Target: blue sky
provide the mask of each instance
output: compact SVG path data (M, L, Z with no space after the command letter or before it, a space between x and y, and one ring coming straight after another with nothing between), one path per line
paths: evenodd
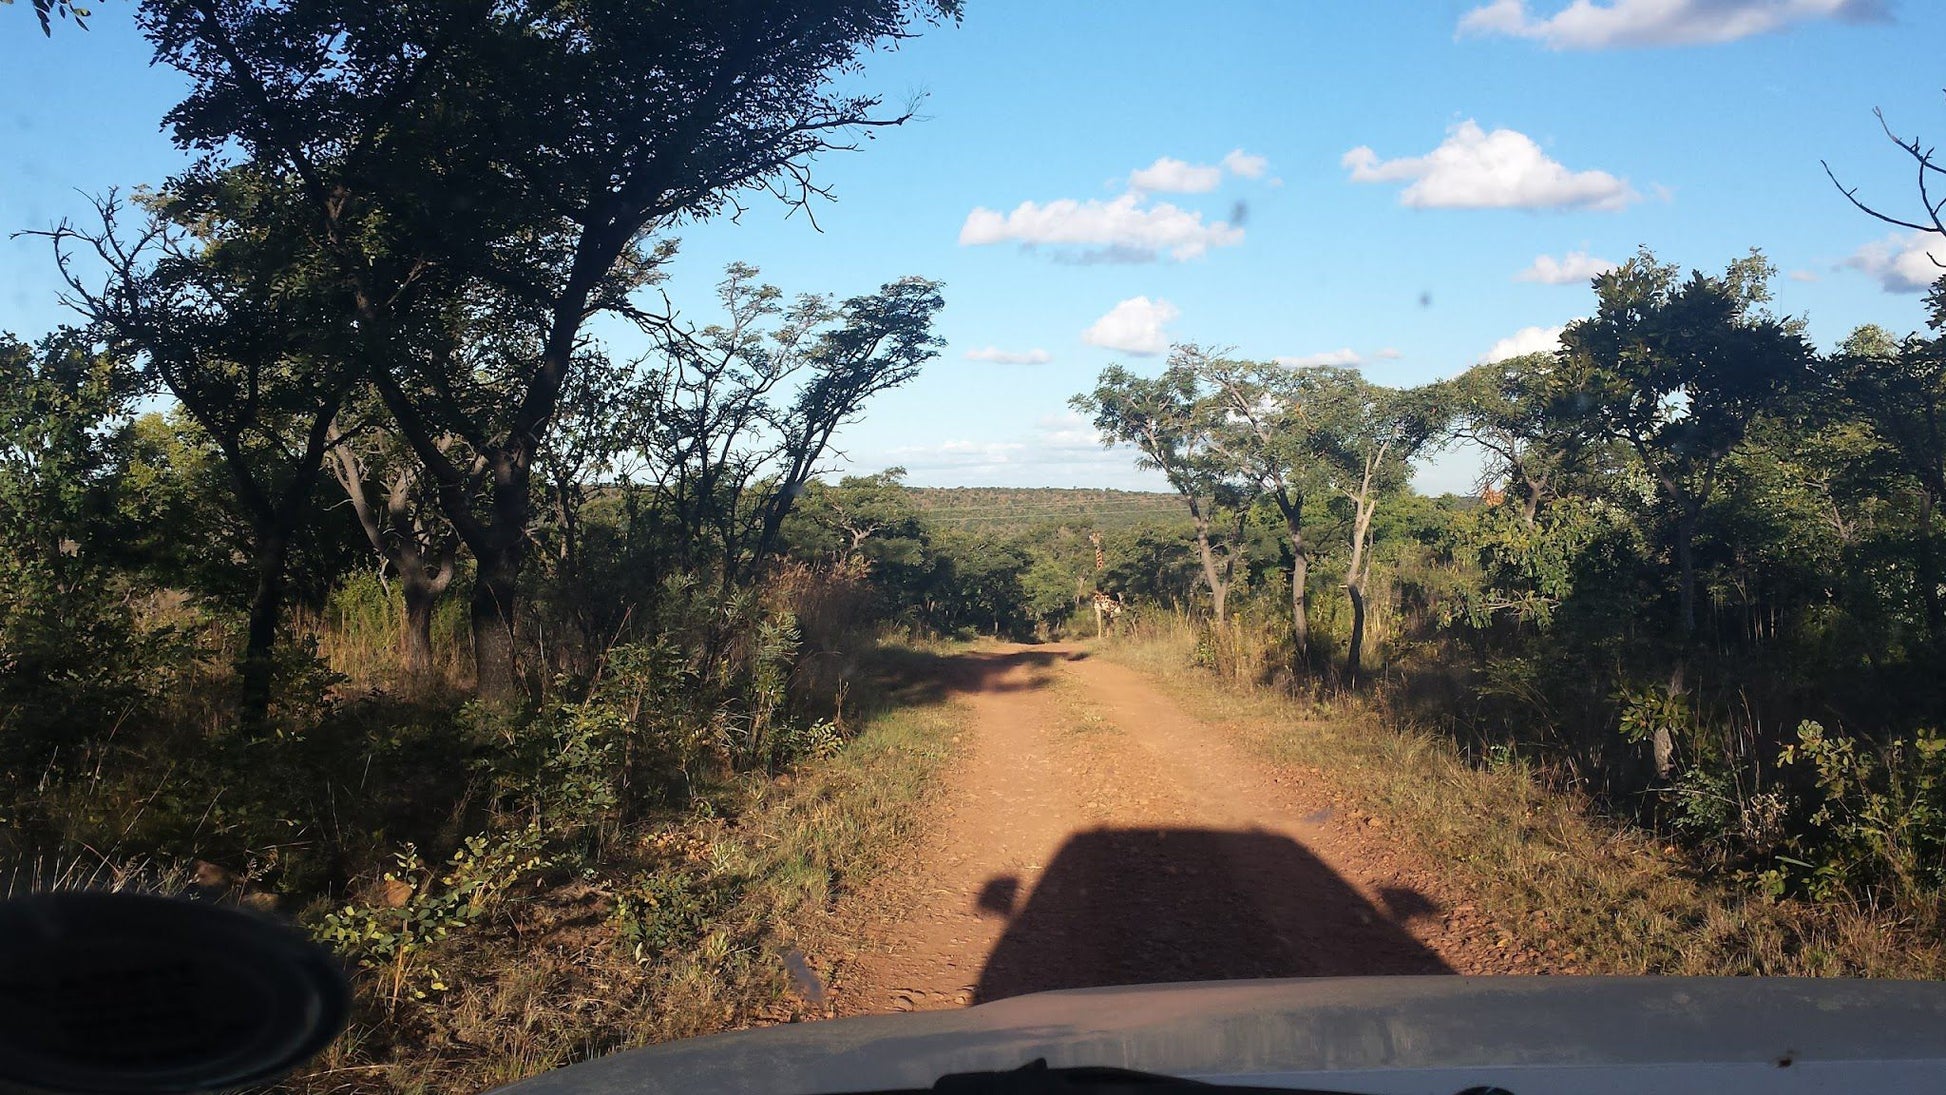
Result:
M1922 322L1917 282L1931 268L1921 250L1850 208L1824 178L1820 158L1887 205L1915 209L1909 162L1879 134L1871 110L1882 107L1897 130L1946 139L1938 55L1946 8L1912 0L1672 0L1202 4L969 1L966 18L872 60L858 81L897 102L923 94L919 120L818 166L839 199L818 209L818 228L759 199L741 220L686 228L669 288L700 319L723 264L749 260L784 290L855 294L907 273L945 281L944 353L912 386L884 397L840 440L854 468L904 464L918 485L1156 486L1120 453L1102 452L1064 404L1110 362L1159 369L1149 351L1174 338L1228 346L1255 358L1354 357L1374 381L1406 385L1453 374L1501 347L1544 345L1550 331L1590 309L1589 264L1626 259L1642 243L1666 260L1712 269L1758 245L1780 266L1776 307L1805 317L1823 346L1865 321L1909 331ZM119 0L99 0L91 30L41 38L23 4L0 10L0 229L35 228L87 209L80 193L159 180L183 162L157 126L179 87L172 73L152 68ZM32 336L62 319L44 243L16 239L0 245L0 327ZM1463 453L1428 460L1420 489L1467 489L1473 464ZM968 358L989 348L1019 361Z

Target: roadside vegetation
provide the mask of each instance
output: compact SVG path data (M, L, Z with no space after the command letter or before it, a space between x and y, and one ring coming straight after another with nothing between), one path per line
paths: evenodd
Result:
M955 3L853 0L807 5L544 5L193 4L147 0L131 14L190 91L162 122L195 165L154 187L98 195L92 218L43 227L74 324L33 337L0 336L0 883L10 891L85 886L173 891L290 918L337 951L353 974L357 1010L350 1033L295 1083L318 1090L473 1090L631 1043L823 1013L821 935L834 904L891 862L957 717L913 662L927 637L969 627L958 559L943 545L896 576L855 513L871 510L880 480L822 485L836 431L937 356L942 286L919 275L785 294L744 263L725 268L713 307L678 315L660 293L678 226L773 197L795 207L823 199L809 163L912 116L850 86L869 55L957 15ZM85 16L67 5L34 5L40 16Z
M303 1091L476 1091L636 1045L739 1028L825 1018L837 1002L827 981L855 943L852 923L842 915L876 879L893 870L919 832L940 770L952 757L963 711L925 685L925 655L891 652L858 682L888 699L861 716L843 742L775 777L755 771L712 782L681 805L640 820L595 855L560 850L556 842L465 844L448 861L423 864L401 855L371 901L324 914L324 939L364 958L360 1012L349 1034L286 1087Z
M1367 749L1439 750L1401 770L1428 787L1453 781L1442 764L1521 775L1460 780L1460 787L1496 788L1506 803L1434 795L1432 847L1470 863L1498 857L1490 887L1528 916L1585 881L1584 907L1615 903L1610 928L1636 941L1607 952L1622 968L1844 971L1929 970L1946 924L1946 745L1941 739L1946 619L1935 512L1944 490L1939 411L1946 394L1946 288L1934 288L1916 334L1862 327L1829 353L1810 345L1799 320L1767 309L1773 268L1755 251L1720 273L1684 272L1647 251L1594 280L1590 316L1567 326L1558 351L1486 363L1420 389L1387 389L1348 369L1258 363L1183 344L1155 377L1112 367L1074 405L1168 480L1188 517L1198 596L1174 606L1185 653L1230 683L1309 699L1337 726L1353 710L1375 725ZM1535 801L1526 780L1612 824L1628 869L1550 866L1545 845L1528 845ZM1414 456L1461 441L1488 456L1477 497L1426 498L1408 488ZM1655 885L1629 896L1668 854L1691 874L1812 916ZM1459 840L1441 811L1482 812L1494 822ZM1337 754L1368 775L1399 764L1399 756ZM1597 845L1570 839L1569 860Z

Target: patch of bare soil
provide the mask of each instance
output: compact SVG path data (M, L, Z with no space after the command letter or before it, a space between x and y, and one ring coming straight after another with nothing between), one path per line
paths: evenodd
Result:
M1386 821L1338 807L1320 773L1268 764L1222 728L1190 716L1133 669L1096 658L1076 644L988 647L950 658L942 680L971 710L964 750L928 835L910 865L855 902L856 950L833 961L837 1011L848 1014L950 1007L1042 990L1131 983L1328 975L1545 972L1545 963L1489 923L1434 865L1388 841Z

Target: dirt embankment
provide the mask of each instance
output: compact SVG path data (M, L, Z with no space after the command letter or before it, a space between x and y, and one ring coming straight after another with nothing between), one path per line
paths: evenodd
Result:
M1188 715L1135 670L1094 657L1077 645L991 647L955 656L945 666L946 682L971 707L963 758L911 863L854 904L860 942L836 968L836 1005L844 1013L957 1006L1040 990L1113 984L1229 978L1367 974L1541 972L1546 964L1494 928L1437 870L1388 843L1384 821L1340 809L1316 777L1262 762L1220 729Z

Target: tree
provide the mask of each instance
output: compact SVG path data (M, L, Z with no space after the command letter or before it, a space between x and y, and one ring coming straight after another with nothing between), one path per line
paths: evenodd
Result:
M146 715L145 702L157 688L151 641L137 619L139 556L131 547L144 531L127 507L135 458L131 424L142 386L131 362L104 349L91 332L63 328L30 345L0 333L0 786L45 785L113 735L125 721ZM18 807L8 816L8 829L22 825Z
M123 444L131 407L141 387L127 361L102 353L86 333L66 328L32 346L0 333L0 504L0 532L11 556L35 558L50 563L80 556L80 546L108 547L89 526L112 515L114 506L104 491L126 460Z
M359 526L383 567L398 578L404 613L401 641L402 668L409 674L425 673L433 665L432 624L437 601L450 587L458 568L458 541L439 511L428 480L414 458L389 434L369 424L348 436L334 426L331 435L331 472L346 495Z
M1935 643L1946 638L1946 602L1942 596L1935 525L1938 507L1946 501L1946 286L1936 284L1926 297L1933 336L1895 340L1886 332L1869 326L1853 332L1831 363L1838 392L1888 445L1901 467L1918 485L1917 527L1915 531L1916 577L1925 606L1928 633Z
M162 60L191 78L192 92L168 116L178 143L204 154L202 174L237 150L300 190L309 212L307 230L342 278L370 380L437 486L443 508L479 564L472 605L477 676L483 694L506 696L514 690L518 582L529 538L532 466L556 417L591 315L615 311L649 321L629 300L670 252L650 240L679 223L739 207L742 193L766 189L799 208L822 194L807 165L816 153L855 147L856 135L907 120L912 112L880 116L878 98L825 91L833 77L855 71L864 51L908 37L913 21L958 17L957 0L824 0L818 3L718 3L702 0L645 6L624 0L519 7L478 2L402 6L362 0L286 4L209 0L147 0L140 17ZM411 354L412 336L433 315L471 304L493 308L526 327L515 344L523 351L464 421L453 421L454 394L470 377L439 370L452 358ZM465 437L483 477L441 447L451 433ZM476 509L471 487L478 477L488 501Z
M1281 518L1291 562L1289 576L1294 658L1307 665L1314 659L1310 640L1308 583L1311 549L1303 533L1307 502L1327 489L1326 457L1315 431L1310 405L1318 379L1330 374L1269 363L1240 362L1204 355L1199 368L1214 387L1212 446L1225 461L1272 502Z
M1170 525L1146 523L1116 537L1109 543L1106 585L1124 597L1144 598L1157 603L1180 607L1186 605L1200 583L1200 567L1192 539Z
M62 611L49 611L50 604L101 595L100 584L124 527L117 510L120 485L130 460L129 427L141 383L126 359L106 352L85 332L64 328L32 346L0 333L0 591L0 677L29 670L17 663L24 634L54 634L77 621Z
M1595 279L1598 302L1595 316L1570 324L1562 335L1561 365L1569 382L1588 394L1593 419L1638 456L1670 511L1670 526L1678 573L1679 626L1686 639L1695 631L1696 572L1694 542L1699 519L1716 486L1723 461L1740 442L1754 419L1809 376L1815 354L1802 336L1800 322L1773 316L1763 309L1775 268L1756 251L1731 263L1722 276L1709 277L1697 270L1680 282L1676 266L1660 264L1645 248L1627 263Z
M1476 445L1487 457L1481 489L1500 482L1516 506L1523 524L1532 529L1545 502L1562 491L1562 480L1585 468L1594 454L1588 450L1599 439L1590 435L1583 394L1566 383L1553 353L1536 353L1477 365L1438 387L1438 397L1451 413L1449 437Z
M1353 611L1346 666L1347 678L1355 682L1361 674L1367 609L1366 592L1372 561L1372 521L1382 498L1403 489L1411 478L1410 461L1436 432L1430 402L1425 392L1393 390L1369 383L1355 369L1315 366L1309 378L1313 394L1306 404L1307 417L1327 458L1331 486L1352 506L1344 586Z
M814 481L808 484L796 511L810 524L822 530L828 539L824 551L835 561L856 558L879 558L871 547L888 543L914 546L924 537L920 513L904 483L906 468L896 466L867 476L846 476L835 485Z
M284 613L290 557L315 513L315 498L337 417L358 379L335 318L334 286L305 276L317 259L287 220L293 208L276 186L246 171L209 179L195 204L151 195L144 225L130 235L120 227L121 204L113 193L96 202L101 228L84 231L65 223L48 233L69 292L64 298L125 352L143 361L147 375L171 394L219 451L236 501L251 525L251 564L255 576L240 672L242 720L259 727L271 704L272 653ZM101 284L90 284L80 251L107 271Z
M1205 355L1197 346L1178 346L1172 350L1167 368L1156 378L1139 378L1117 364L1104 369L1093 392L1075 396L1069 402L1077 411L1091 416L1105 446L1132 444L1140 454L1137 466L1160 471L1186 505L1195 527L1198 556L1217 625L1227 622L1226 604L1236 565L1243 521L1248 509L1244 483L1235 469L1229 468L1212 445L1212 418L1198 367ZM1226 514L1233 520L1234 529L1220 528L1216 521Z
M553 579L543 594L577 639L578 651L556 641L555 649L590 659L619 634L636 608L642 591L658 589L663 573L626 574L624 560L655 558L653 554L629 554L626 550L638 522L604 521L591 513L615 512L611 505L640 468L640 452L659 412L651 389L640 380L641 360L616 360L599 344L590 343L583 349L563 394L561 413L536 454L534 468L536 511L531 541Z
M757 282L755 268L735 263L718 287L726 321L694 331L671 326L643 383L653 423L631 462L639 479L624 486L647 496L645 508L667 520L686 566L714 567L724 589L753 579L777 550L783 523L818 472L839 428L855 419L872 397L910 381L942 345L931 324L943 302L937 282L907 277L842 302L815 295L801 296L787 307L779 290Z

